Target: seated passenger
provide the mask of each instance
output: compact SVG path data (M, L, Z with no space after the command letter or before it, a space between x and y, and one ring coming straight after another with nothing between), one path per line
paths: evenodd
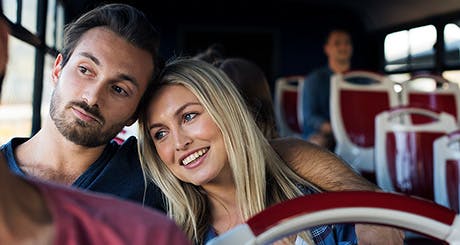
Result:
M280 137L277 130L273 103L269 85L265 75L261 68L254 63L246 59L240 58L227 58L222 60L218 66L231 80L239 91L243 97L256 122L257 125L267 139L274 139Z
M317 188L287 167L272 149L267 140L258 128L242 98L230 80L222 71L203 61L183 59L174 61L166 65L158 80L158 84L150 91L150 101L146 101L141 107L139 120L140 130L139 142L141 163L150 177L162 190L166 196L168 213L195 243L201 244L241 223L270 205L302 195L318 192ZM310 243L336 244L341 241L357 242L353 225L317 226L300 234L301 239Z
M304 138L313 143L333 151L335 146L335 141L330 121L330 78L335 73L342 73L350 69L353 49L350 33L343 29L333 29L328 34L324 48L324 52L328 59L328 65L315 70L308 74L303 86L302 97L302 108L304 115L304 124L302 129Z

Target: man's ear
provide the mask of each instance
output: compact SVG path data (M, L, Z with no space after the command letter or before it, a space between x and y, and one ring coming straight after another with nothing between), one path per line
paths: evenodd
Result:
M329 57L329 48L328 44L324 44L323 49L323 50L327 57L328 55Z
M60 74L62 70L62 64L63 58L62 54L58 54L58 55L55 60L52 71L51 75L52 79L52 82L55 87L59 79Z

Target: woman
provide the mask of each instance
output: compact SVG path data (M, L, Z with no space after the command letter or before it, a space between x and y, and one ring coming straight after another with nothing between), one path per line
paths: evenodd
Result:
M197 244L201 244L241 223L270 205L308 193L318 191L315 187L298 176L284 164L272 149L255 123L242 98L230 80L222 71L203 61L184 59L180 59L167 64L158 80L158 84L145 96L151 101L144 101L140 111L139 123L140 127L139 138L139 146L141 162L148 175L165 193L168 213ZM313 228L318 235L312 237L308 231L301 234L302 239L310 243L321 241L336 245L331 228L325 226ZM356 240L353 230L351 240Z

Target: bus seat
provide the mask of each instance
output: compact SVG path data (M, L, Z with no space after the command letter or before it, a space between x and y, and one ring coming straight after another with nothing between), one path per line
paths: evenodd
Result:
M434 201L434 190L433 149L433 142L438 138L447 133L453 132L457 129L455 120L453 116L447 113L430 110L424 108L410 107L396 107L378 114L376 118L376 128L375 157L377 184L383 189L389 191L395 191L418 196ZM424 123L414 123L410 117L414 115L428 117L431 121Z
M445 135L435 140L433 148L434 154L434 178L435 200L437 203L453 209L459 214L460 206L459 199L460 175L460 129L453 132Z
M280 136L290 136L301 137L301 130L299 118L299 100L299 87L304 81L304 76L293 76L281 77L276 80L275 85L275 98L274 103L275 109L275 113L279 130Z
M402 89L401 94L402 104L408 106L414 106L443 111L452 114L459 122L460 110L460 91L458 85L440 76L431 74L422 74L411 77L409 80L402 82ZM423 122L421 117L414 116L412 120Z
M331 192L308 195L285 201L272 206L253 216L244 223L233 228L208 242L207 245L254 244L270 244L278 240L311 227L321 225L343 223L367 223L385 225L413 231L419 234L452 244L460 244L460 217L452 210L432 202L411 196L394 193L359 191L346 191L342 192Z
M137 120L135 123L129 126L125 126L117 135L113 140L119 144L120 145L127 139L131 136L136 136L137 138L137 131L138 125Z
M373 72L356 70L342 74L337 74L331 77L331 101L330 105L331 119L331 123L336 141L335 153L341 157L365 177L372 181L375 181L374 166L374 145L375 115L392 107L398 105L398 98L396 93L393 88L394 83L383 75Z

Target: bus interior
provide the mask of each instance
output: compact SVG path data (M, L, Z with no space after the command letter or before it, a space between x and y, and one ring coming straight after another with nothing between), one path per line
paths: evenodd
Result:
M267 77L274 102L276 98L277 81L291 77L304 77L313 70L328 63L323 48L327 32L332 28L344 28L350 31L353 44L352 69L378 73L393 82L397 94L403 87L404 82L417 75L426 74L442 78L458 87L460 83L460 0L357 0L351 1L329 0L255 0L145 1L127 0L123 1L57 0L3 0L3 7L10 26L9 64L0 105L0 139L3 144L13 137L30 137L40 129L42 119L48 115L51 92L50 73L53 63L63 44L63 32L65 25L87 11L103 3L118 2L131 4L144 12L161 35L160 54L164 60L179 56L193 56L213 45L219 45L227 57L241 57L251 60L261 67ZM301 129L290 129L280 136L301 137ZM417 239L418 244L438 244ZM377 184L378 177L368 177ZM278 113L277 117L286 116ZM287 118L276 118L283 121Z

